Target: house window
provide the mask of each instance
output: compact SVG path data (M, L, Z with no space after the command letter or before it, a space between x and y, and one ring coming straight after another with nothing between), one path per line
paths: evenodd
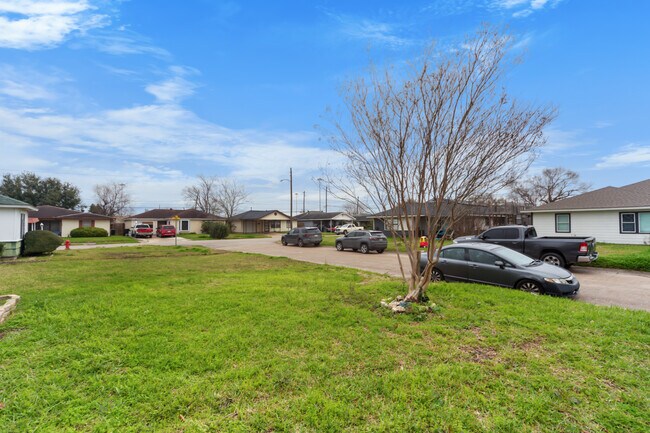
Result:
M277 220L273 220L271 221L270 222L270 228L273 229L281 229L281 221Z
M650 233L650 212L641 212L638 214L639 224L639 233Z
M634 213L621 213L620 216L621 229L621 233L637 233L636 214Z
M570 214L555 214L555 233L571 233L571 227Z
M190 221L188 220L181 220L181 226L180 230L183 231L189 231L190 223Z
M81 220L80 223L81 223L81 227L90 227L95 226L92 224L92 220Z

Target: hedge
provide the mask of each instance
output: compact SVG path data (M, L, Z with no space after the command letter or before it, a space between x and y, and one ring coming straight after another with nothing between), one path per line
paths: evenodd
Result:
M34 255L50 253L63 243L63 239L57 235L50 231L44 230L39 230L35 231L30 231L25 234L23 241L23 255Z
M71 230L70 237L107 237L108 233L105 229L97 227L82 227Z

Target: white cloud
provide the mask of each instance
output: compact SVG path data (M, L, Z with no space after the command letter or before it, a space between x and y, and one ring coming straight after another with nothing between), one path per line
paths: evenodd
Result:
M75 47L90 47L106 53L119 56L126 55L148 54L163 60L167 60L171 59L171 54L166 50L156 46L147 38L124 28L120 28L118 32L105 31L97 32L83 41L77 43Z
M553 8L563 0L493 0L490 4L491 7L495 9L504 9L510 11L515 10L511 15L515 18L524 18L532 14L536 11L540 11L547 7Z
M186 80L181 77L173 77L162 82L146 86L145 90L156 97L157 101L164 103L175 103L193 94L196 85L187 80Z
M622 151L603 157L600 162L596 164L596 168L600 169L617 167L621 167L637 165L647 166L650 165L650 146L646 146L634 144L630 144L625 146Z
M375 21L367 19L358 19L347 16L328 13L328 15L340 23L340 32L344 35L350 38L368 41L374 43L390 47L395 49L409 45L414 41L399 35L397 25L388 23Z
M60 44L69 36L76 32L84 32L93 28L101 27L107 24L107 17L100 14L93 13L94 8L85 0L69 1L25 0L5 0L0 2L0 47L33 50L52 47Z
M4 96L18 99L24 101L45 100L54 98L54 94L47 87L52 84L57 80L47 75L32 71L18 70L14 67L10 65L0 64L0 96ZM34 80L45 85L33 84Z

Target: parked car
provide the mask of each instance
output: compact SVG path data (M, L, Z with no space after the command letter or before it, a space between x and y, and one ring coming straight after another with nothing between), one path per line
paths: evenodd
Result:
M337 234L347 234L350 232L357 230L363 230L363 227L357 226L356 225L352 223L347 223L349 224L344 224L336 227L335 232Z
M587 263L598 259L598 254L595 250L596 242L594 237L538 237L535 228L531 226L512 225L491 228L477 236L467 236L454 239L454 243L473 242L483 242L501 245L522 253L532 258L541 260L547 263L563 267L568 267L576 263Z
M291 230L286 234L281 237L281 241L282 245L294 244L300 247L307 245L319 246L322 241L322 235L320 231L317 227L303 227L301 228L295 228Z
M356 230L350 232L344 236L336 239L335 244L337 251L342 251L347 248L367 254L370 251L377 251L380 255L387 248L388 242L386 237L383 232L379 231Z
M560 295L575 295L579 290L580 284L574 275L567 270L527 256L506 247L487 243L460 243L442 247L438 261L435 265L431 277L432 281L438 281L442 280L480 283L514 288L534 293L544 293ZM427 256L423 253L420 263L420 271L423 271L428 261Z
M156 231L156 236L159 237L174 237L176 234L176 228L172 225L164 225L159 227L158 227Z
M147 224L138 224L130 230L130 235L136 238L139 237L146 237L151 238L153 235L153 228L152 228Z

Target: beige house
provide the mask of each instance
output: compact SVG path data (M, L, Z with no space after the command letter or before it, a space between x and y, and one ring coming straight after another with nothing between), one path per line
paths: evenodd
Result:
M233 216L231 223L231 228L234 233L258 233L285 232L291 229L291 218L285 214L277 210L251 210L246 212Z
M206 221L226 222L226 218L194 209L153 209L124 219L125 229L129 229L133 227L137 224L148 224L155 230L159 227L165 225L172 225L178 228L178 233L201 233L201 225ZM181 220L174 220L175 216Z
M110 229L111 217L87 212L82 212L49 205L38 206L36 211L29 211L29 230L49 230L62 237L69 237L72 229L83 227L96 227L105 229L110 236Z

